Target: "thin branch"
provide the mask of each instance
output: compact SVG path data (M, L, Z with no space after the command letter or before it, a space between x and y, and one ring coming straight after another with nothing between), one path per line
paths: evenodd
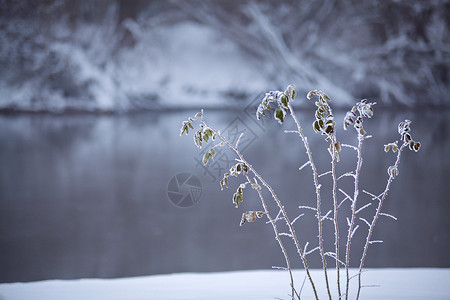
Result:
M343 178L344 177L351 177L355 178L355 174L354 176L353 172L349 172L345 173L338 177L337 180L339 180Z
M292 234L287 233L283 232L278 234L281 236L286 236L292 238L293 237Z
M321 249L318 247L317 247L313 248L313 249L308 251L308 252L305 253L305 255L308 255L314 252L316 252L314 251Z
M370 270L362 270L360 271L354 275L349 278L352 279L358 276L360 275L358 274L361 274L365 272L368 272Z
M384 194L383 193L378 196L375 195L365 190L362 190L363 192L371 196L372 198L372 200L377 200L381 201L380 197Z
M235 148L238 149L238 146L241 139L244 134L245 133L241 133L236 142Z
M341 144L342 147L345 147L350 148L356 151L358 150L358 148L352 145L346 144Z
M365 219L361 217L359 219L366 223L370 229L370 223Z
M368 288L373 287L381 287L381 285L364 285L360 286L363 288L367 288L370 287Z
M307 276L305 274L304 279L303 281L298 295L298 296L300 300L300 296L304 286Z
M367 253L368 247L370 243L375 224L378 218L381 213L381 208L390 188L391 184L394 179L394 175L390 174L386 184L385 190L378 196L372 195L375 198L379 200L378 206L375 214L370 226L368 234L366 238L366 242L364 246L363 254L362 254L359 268L360 273L364 265L365 260ZM397 169L400 162L401 154L404 148L407 144L404 142L397 152L397 157L393 167ZM357 299L359 299L360 292L361 288L361 274L359 274L358 279L358 286ZM367 191L366 193L370 195ZM383 197L380 199L380 196Z
M333 210L329 210L322 218L322 220L326 219L330 219L333 220L333 219L328 217L328 216L332 211Z
M310 164L310 161L308 161L300 167L299 170L301 170L305 167Z
M333 252L328 252L324 254L326 255L333 258L336 261L345 267L345 263L338 259L335 253Z
M395 220L396 222L397 220L397 218L395 216L385 213L380 213L380 215L389 217Z
M340 208L343 203L347 200L351 200L351 198L350 197L346 197L339 203L338 208Z
M350 199L352 202L352 197L350 196L341 189L339 189L340 192L344 194L345 197L346 195L346 199L344 199L341 203L347 199Z
M309 206L299 206L300 209L307 209L315 211L317 211L317 209Z
M286 130L283 132L288 133L293 133L298 134L298 131L294 130Z
M351 234L351 238L352 238L354 234L359 227L359 225L358 225L355 227L354 228Z
M303 214L298 215L296 218L293 219L292 224L293 224L301 217L305 215Z
M347 235L346 254L345 260L347 284L346 285L346 300L348 300L349 284L350 279L349 278L350 252L351 248L351 242L354 232L355 234L356 229L354 229L355 220L356 216L356 203L358 198L359 192L359 178L363 161L362 156L362 145L364 138L363 134L360 132L358 132L358 145L356 149L357 153L357 161L356 168L354 172L354 193L351 208L352 213ZM360 114L361 120L362 120L361 112Z
M267 205L263 197L260 189L256 189L257 192L260 199L266 216L271 224L275 234L275 238L279 244L281 250L285 259L286 265L289 272L291 283L290 283L292 290L292 294L296 293L294 285L294 280L290 263L290 259L289 258L285 247L281 239L275 222L271 216L268 209ZM248 182L252 183L251 182L249 177L248 174L244 174ZM256 177L254 179L256 183L257 182Z
M334 229L335 239L335 252L337 283L339 299L343 296L341 295L340 272L339 261L340 253L339 255L340 248L339 235L338 212L339 207L337 197L337 183L338 179L336 177L336 157L333 153L331 162L332 166L331 170L332 172L332 188L333 206L334 212L333 219L335 230ZM337 144L335 131L332 136L332 140L333 146Z
M326 172L319 175L318 174L318 178L323 177L321 176L327 175L332 173L332 171L328 171Z
M364 209L370 206L372 203L369 203L360 208L355 212L357 214Z
M383 241L381 240L373 240L368 243L370 244L379 243L383 243Z
M273 269L288 270L286 267L274 266L270 267Z
M306 253L307 252L307 248L309 244L309 242L306 242L305 246L304 247L303 252Z
M323 228L321 214L321 202L320 185L318 181L318 173L315 165L313 159L311 151L307 140L303 133L300 123L297 118L290 102L288 102L288 107L291 115L297 127L298 133L304 144L310 165L313 172L313 179L316 192L317 208L318 231L319 246L322 262L327 289L328 295L330 300L332 298L328 279L326 259L325 260L323 241ZM318 298L316 290L314 290L316 298Z
M232 149L236 154L254 175L262 184L265 188L266 187L272 196L273 199L281 211L284 218L285 222L288 227L298 253L301 259L313 289L316 299L318 299L317 291L313 280L310 274L308 265L305 257L303 253L291 222L287 215L287 213L284 208L273 189L262 177L253 167L250 163L248 163L236 147L231 144L219 131L215 130L210 126L201 118L201 122L206 126L210 128L218 134L218 135L230 149ZM295 293L295 289L293 283L293 277L291 276L292 295L296 294ZM257 190L258 193L263 203L261 191ZM287 254L284 250L285 258L288 263ZM272 223L275 232L276 226L274 222ZM250 182L248 175L244 173L248 181ZM266 206L264 211L268 211ZM279 241L280 247L283 245ZM279 239L279 235L277 233L277 238ZM292 275L292 273L289 274Z
M274 224L275 223L281 220L284 220L284 217L281 217L273 219ZM270 222L271 221L267 221L266 224L269 224Z

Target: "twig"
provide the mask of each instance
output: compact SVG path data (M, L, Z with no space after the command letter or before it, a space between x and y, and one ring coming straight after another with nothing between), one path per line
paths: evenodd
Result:
M298 215L296 218L293 219L292 224L293 224L301 217L305 215L303 214Z
M357 299L359 299L360 292L361 288L361 271L364 265L365 260L367 253L368 248L376 222L378 218L381 213L381 208L390 188L390 186L394 178L393 174L390 174L384 191L381 195L382 195L381 200L379 197L375 196L379 201L377 209L373 219L370 225L369 230L361 259L359 268L358 285ZM400 162L401 154L404 148L408 144L404 143L398 150L397 157L393 167L398 168L399 162Z
M303 133L301 126L296 116L292 106L289 101L287 104L291 115L297 127L298 134L302 140L305 147L309 162L313 172L313 176L314 184L316 192L317 208L317 214L318 226L319 236L318 234L319 242L319 246L322 262L327 290L330 300L331 300L331 293L328 279L326 259L325 259L323 243L323 229L321 213L321 205L320 186L318 180L318 173L312 157L312 154L307 140Z
M349 172L345 173L338 177L337 180L339 180L344 177L350 177L350 176L354 178L355 178L355 176L352 172Z
M397 220L397 218L395 216L385 213L380 213L380 215L389 217L395 220L396 222Z
M361 170L362 162L362 157L361 153L362 151L363 135L358 131L358 146L356 150L357 152L357 164L356 169L354 175L354 194L352 202L351 210L352 212L350 224L348 229L346 249L346 257L345 261L346 269L346 276L347 280L346 285L346 300L348 300L348 296L350 279L349 272L350 256L351 240L354 233L354 229L353 228L355 223L356 213L356 202L358 197L359 191L359 178Z
M356 151L358 150L358 148L352 145L345 144L341 144L342 147L345 147L350 148Z
M318 299L317 292L312 278L309 271L309 267L307 263L306 258L303 253L294 229L291 223L283 206L275 193L273 189L262 177L253 167L250 163L247 162L238 149L229 142L219 131L214 129L205 122L203 118L199 120L206 126L210 128L214 131L227 146L234 151L239 158L248 168L262 184L262 185L266 187L272 196L273 199L279 208L282 214L291 234L298 253L301 259L306 271L313 289L316 299ZM295 292L293 284L292 283L293 296ZM257 190L259 195L262 191ZM279 238L279 235L276 236Z
M269 221L272 226L273 230L275 234L275 238L279 244L280 247L284 256L287 268L289 272L291 283L292 293L295 294L294 280L291 267L290 260L287 253L286 249L281 239L275 222L271 216L268 209L267 205L264 199L260 190L261 189L256 189L257 192L262 204L265 214ZM250 179L248 175L249 174L245 174L247 181L251 183Z
M300 171L305 167L310 164L310 161L307 161L306 163L302 165L299 169Z
M354 213L357 214L364 209L370 206L372 203L369 203L360 208Z
M283 132L288 133L293 133L298 134L298 131L294 130L286 130Z
M332 171L328 171L323 173L319 175L318 174L318 178L323 177L321 176L327 175L332 173Z
M307 209L315 211L317 211L317 209L312 207L306 206L299 206L300 209Z
M238 138L236 142L235 148L238 149L238 146L241 139L244 133L242 132Z

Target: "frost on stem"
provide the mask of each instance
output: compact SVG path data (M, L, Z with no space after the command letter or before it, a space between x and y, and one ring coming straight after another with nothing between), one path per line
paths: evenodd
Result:
M410 150L417 152L419 151L421 144L412 139L410 132L411 131L410 126L411 122L410 120L406 120L399 123L398 128L398 132L401 136L401 140L403 143L402 148L408 146ZM397 141L384 145L384 151L387 152L392 149L393 153L399 151L398 141ZM389 167L387 171L389 176L393 178L399 175L398 164L394 164L394 165Z
M397 153L397 158L394 164L387 169L389 175L385 189L379 196L363 191L379 203L371 221L361 217L356 217L361 211L370 209L372 202L359 207L356 206L359 193L359 177L361 172L362 158L362 142L369 137L363 127L363 119L373 117L373 103L368 103L365 98L355 105L346 115L343 123L345 130L352 124L358 134L358 147L339 143L336 139L336 123L329 103L330 97L325 93L316 90L308 92L307 99L317 96L315 118L312 125L315 132L324 136L329 145L328 150L331 156L332 170L319 174L312 158L312 153L307 140L290 103L296 96L294 85L289 85L284 92L278 91L267 92L256 112L256 116L259 120L268 111L273 110L275 119L282 125L288 113L292 116L297 126L297 130L285 131L295 133L301 137L306 149L308 160L299 169L310 166L313 172L313 183L316 189L317 207L302 206L298 208L314 211L318 219L319 239L319 245L314 249L307 251L307 242L302 250L293 225L304 213L299 215L291 221L283 205L271 187L244 158L237 148L241 135L235 145L231 144L219 131L212 128L203 120L203 110L195 115L182 122L180 135L188 134L192 130L195 145L200 148L209 143L202 160L205 165L216 155L215 147L227 146L235 152L238 157L237 162L225 173L220 183L221 189L228 188L230 176L237 177L242 174L246 181L239 184L232 198L234 204L237 209L243 201L243 191L249 185L258 193L264 210L251 210L243 213L240 222L240 226L257 220L265 215L272 226L277 240L285 258L287 267L291 276L292 298L301 298L295 289L288 255L280 237L287 236L293 240L298 253L306 270L306 276L310 281L317 300L318 296L313 279L310 274L306 256L317 250L321 254L328 295L331 300L331 294L328 281L325 255L336 260L337 283L339 298L348 298L350 257L350 244L355 233L360 226L356 224L357 219L369 227L365 245L361 257L358 275L358 299L361 287L361 275L369 245L382 242L378 240L372 240L372 235L377 218L381 215L396 219L394 216L381 212L381 207L386 197L392 182L399 173L398 169L402 150L406 147L416 152L420 149L421 144L412 138L410 126L411 121L406 120L397 125L401 140L384 145L384 151ZM351 204L351 217L347 219L348 230L345 262L340 260L339 247L339 228L337 220L337 212L348 199ZM344 173L336 179L335 162L339 160L339 153L342 147L347 147L356 150L358 158L356 170ZM320 184L317 178L332 174L333 186L333 196L334 210L322 215L321 208ZM335 222L335 252L324 252L322 225L323 220L331 220ZM280 211L276 218L272 218L261 193L262 187L267 188ZM350 196L337 186L337 181L344 177L353 177L355 185L354 190L354 195ZM345 266L347 273L347 280L346 291L341 294L339 279L339 265ZM277 220L284 220L290 232L279 233L276 224ZM346 196L338 203L336 194L337 189ZM254 174L254 183L250 180L249 173ZM195 122L199 122L197 132L194 128ZM210 144L217 140L215 145Z
M264 212L262 211L247 211L242 214L241 223L240 221L240 226L244 225L247 222L253 222L257 219L255 218L261 218L264 214Z
M353 124L355 129L359 135L364 136L366 133L363 127L363 117L371 118L373 115L373 110L372 106L376 104L375 102L371 103L367 103L367 99L363 99L353 107L350 111L346 113L344 120L344 129L347 130L349 125ZM355 113L359 111L359 116Z
M331 100L329 96L321 91L313 90L315 91L310 91L307 95L307 99L311 99L314 95L318 97L318 101L315 102L317 109L315 113L315 120L312 125L315 132L326 136L325 139L326 141L330 141L330 145L328 149L331 156L335 158L339 163L339 153L341 150L341 146L340 142L337 142L336 139L335 127L336 123L333 116L331 108L328 103Z
M396 160L394 164L388 168L388 173L389 177L387 181L386 186L383 192L382 192L379 197L367 192L365 192L373 197L373 198L378 200L378 206L372 221L370 224L362 256L361 257L359 270L358 277L358 284L357 299L359 299L360 292L362 287L361 280L361 275L362 269L364 265L367 252L369 245L379 241L371 241L373 231L378 218L381 215L391 216L395 220L397 219L389 214L381 213L381 209L389 191L391 184L396 176L399 174L398 169L400 161L401 154L403 149L407 146L412 150L416 152L420 149L420 143L413 140L410 133L411 129L410 128L411 121L406 120L399 123L398 127L398 131L401 137L403 143L399 148L397 145L398 141L384 145L384 149L387 153L391 148L393 152L397 152L397 156Z
M287 111L289 110L288 103L294 99L296 95L295 86L290 84L284 92L278 91L271 91L265 94L265 96L260 104L257 109L256 114L257 119L260 120L263 115L265 115L266 111L271 111L269 110L274 109L274 118L281 124L283 123L286 117ZM271 103L273 106L272 108Z

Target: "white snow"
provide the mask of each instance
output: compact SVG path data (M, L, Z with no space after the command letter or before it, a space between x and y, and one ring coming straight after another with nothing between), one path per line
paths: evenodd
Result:
M258 270L254 271L223 272L219 273L184 273L130 278L114 279L49 280L40 282L0 284L0 300L23 300L27 299L40 300L54 300L105 299L112 300L125 299L129 300L142 299L246 299L289 299L289 277L287 271L273 270ZM371 269L363 274L363 284L373 286L362 288L361 299L450 299L450 269L435 269L415 268L413 269ZM322 270L312 270L312 275L320 290L319 294L320 298L328 298L324 289L324 283ZM305 272L301 270L295 270L294 276L298 290L303 282ZM301 294L302 299L314 299L308 280ZM334 269L329 271L330 283L335 285ZM354 299L355 294L353 289L350 299ZM357 283L356 278L352 280L354 287ZM354 268L351 273L356 274Z

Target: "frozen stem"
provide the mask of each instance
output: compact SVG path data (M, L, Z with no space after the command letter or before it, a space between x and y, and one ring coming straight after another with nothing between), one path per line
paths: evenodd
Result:
M372 234L377 220L381 213L382 204L386 198L392 182L394 180L395 176L392 172L389 176L385 189L381 195L381 198L375 196L378 201L378 206L376 212L372 221L370 225L368 233L364 247L363 253L361 257L358 276L358 286L357 299L359 299L361 288L362 287L361 282L361 275L362 269L364 265L367 252L368 248L371 243ZM394 166L397 169L399 165L402 152L407 143L403 143L401 147L398 149L397 156Z
M207 127L214 131L218 136L230 149L234 151L239 158L249 169L264 187L266 187L272 196L273 199L277 205L285 221L295 245L297 251L301 259L313 289L316 299L318 299L318 295L312 278L310 274L308 265L306 259L302 250L291 221L290 220L284 207L278 198L273 189L262 177L253 167L250 163L248 163L239 150L226 139L219 131L214 129L207 124L203 119L199 120ZM277 229L276 234L277 242L280 238L280 235ZM293 282L291 282L292 287L293 291L292 297L294 297L295 293ZM262 197L261 191L257 190L260 199L264 199ZM268 207L263 204L265 211ZM275 225L275 222L270 223ZM248 182L250 180L247 178ZM286 256L287 259L287 253Z
M319 242L319 247L324 273L327 290L330 299L332 299L329 283L327 271L327 265L325 256L324 252L323 239L323 228L321 212L321 206L320 185L318 181L318 172L313 160L312 153L309 146L307 139L303 133L301 125L296 116L292 106L290 102L288 102L287 105L290 113L297 127L298 134L302 140L305 147L308 158L309 166L310 164L313 174L313 178L316 195L317 205L316 210L318 223L318 227L319 235L318 234Z

